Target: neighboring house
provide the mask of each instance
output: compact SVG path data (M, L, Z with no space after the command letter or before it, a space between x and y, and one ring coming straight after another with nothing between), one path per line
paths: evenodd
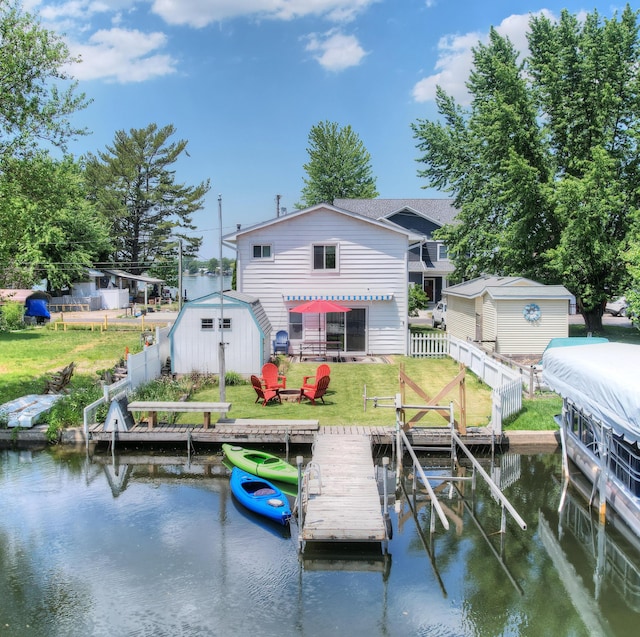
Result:
M448 285L448 278L455 268L448 257L447 249L442 241L436 241L433 237L434 232L446 224L454 224L458 210L454 208L452 199L335 199L334 206L374 219L391 223L406 229L418 237L418 241L412 243L409 250L408 274L410 283L422 286L431 304L441 300L442 289Z
M408 247L412 234L398 226L375 220L326 204L322 204L288 214L224 236L225 243L236 248L237 288L243 292L260 298L274 331L287 330L295 354L302 342L316 340L336 342L341 351L356 354L405 354L407 347L408 284L407 279ZM293 313L291 309L305 301L318 298L333 300L349 308L349 312L322 315Z
M103 269L99 270L89 269L85 281L73 283L70 298L75 299L85 299L91 310L119 309L128 307L138 294L139 290L143 291L145 304L150 301L148 285L157 290L156 296L151 295L153 301L160 296L160 290L164 281L161 279L144 275L136 275L117 269ZM54 303L69 303L73 301L63 298L59 300L54 300Z
M569 321L569 306L572 296L563 285L544 285L522 277L506 277L484 276L446 288L443 292L447 299L447 330L457 338L477 342L490 351L510 356L525 355L541 355L551 338L568 337Z
M171 365L171 372L178 374L188 374L192 372L207 374L219 373L220 366L220 331L222 318L225 347L225 371L232 371L247 377L254 373L259 375L263 364L269 360L271 341L271 324L260 302L257 298L234 291L225 291L222 296L222 304L220 293L213 293L184 304L169 333Z

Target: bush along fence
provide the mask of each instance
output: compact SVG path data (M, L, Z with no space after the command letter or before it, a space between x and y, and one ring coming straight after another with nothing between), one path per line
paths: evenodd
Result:
M409 354L413 357L439 357L448 356L463 364L484 382L492 388L492 414L490 426L496 436L502 435L502 424L504 419L522 410L522 399L523 379L520 373L495 360L472 343L456 338L445 332L436 334L410 333Z
M88 445L89 439L89 425L95 421L97 410L103 405L107 405L115 398L123 393L128 394L141 385L160 377L162 368L170 353L170 343L168 337L170 327L156 328L155 339L153 343L146 345L140 353L127 355L127 376L117 382L104 386L102 397L84 408L83 421L85 439Z

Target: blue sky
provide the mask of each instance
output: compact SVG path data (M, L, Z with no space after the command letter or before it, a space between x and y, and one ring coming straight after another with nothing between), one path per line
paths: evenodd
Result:
M529 14L543 12L554 18L564 7L574 14L595 9L606 18L625 5L598 4L585 6L577 2L446 0L23 0L24 8L37 14L44 25L63 35L73 53L82 57L82 63L70 69L93 104L74 117L74 124L86 126L93 134L73 142L69 150L76 156L105 149L117 130L174 124L177 139L188 140L188 154L175 165L177 181L193 185L210 178L212 186L204 210L193 216L203 241L202 258L218 257L218 195L222 195L223 233L267 219L276 215L276 194L281 196L280 205L291 212L300 198L310 128L324 119L353 127L369 152L380 198L408 198L446 195L423 187L410 123L436 117L433 98L438 83L462 103L466 101L465 82L471 65L471 47L486 38L491 25L507 36L524 52Z

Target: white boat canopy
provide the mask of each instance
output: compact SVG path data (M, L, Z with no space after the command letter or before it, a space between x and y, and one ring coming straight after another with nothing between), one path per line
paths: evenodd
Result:
M544 382L563 398L571 400L576 406L613 429L616 434L621 435L629 442L636 442L640 440L640 345L607 342L569 347L552 348L545 351L542 360Z

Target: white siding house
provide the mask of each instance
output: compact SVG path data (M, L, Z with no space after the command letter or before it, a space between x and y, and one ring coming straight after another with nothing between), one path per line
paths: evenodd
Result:
M214 293L187 303L183 306L169 333L171 364L172 373L187 374L193 372L216 374L219 370L220 319L221 315L224 323L225 365L226 372L232 371L247 377L253 374L259 374L263 364L270 359L271 326L265 312L258 299L233 291L228 291L223 294L221 305L219 293Z
M337 342L341 351L356 354L405 354L407 346L408 285L407 272L408 248L410 232L324 203L241 230L225 237L225 243L236 247L237 288L244 293L260 298L274 331L287 330L295 354L304 341L317 340ZM291 313L290 309L312 299L330 299L350 308L349 312L324 315Z
M562 285L544 285L522 277L500 277L484 276L446 288L443 293L447 298L447 329L452 335L464 340L470 340L482 344L486 349L505 355L541 355L552 338L568 336L569 303L573 297Z

